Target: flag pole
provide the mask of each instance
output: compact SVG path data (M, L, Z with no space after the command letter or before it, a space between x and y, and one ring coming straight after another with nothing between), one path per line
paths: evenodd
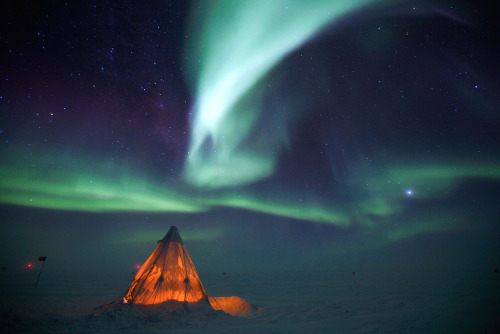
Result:
M46 260L46 257L41 257L40 256L39 261L42 261L43 263L38 275L37 280L36 280L34 288L36 288L42 271Z

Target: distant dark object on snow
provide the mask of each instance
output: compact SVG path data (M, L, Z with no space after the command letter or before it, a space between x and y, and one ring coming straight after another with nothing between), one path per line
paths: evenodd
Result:
M495 268L494 271L496 273L500 272L499 271L498 268ZM5 267L4 266L4 268L5 268Z
M5 270L6 270L6 267L4 266L0 269Z
M355 272L353 270L352 275L355 275Z
M226 275L226 272L221 273L224 275Z

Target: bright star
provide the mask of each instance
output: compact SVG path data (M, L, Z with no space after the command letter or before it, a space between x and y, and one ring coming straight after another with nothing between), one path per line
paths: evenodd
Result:
M413 190L412 189L408 189L407 191L406 189L406 195L408 196L412 196L413 194Z

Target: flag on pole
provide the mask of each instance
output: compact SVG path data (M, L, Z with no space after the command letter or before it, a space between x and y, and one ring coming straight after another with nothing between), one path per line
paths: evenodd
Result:
M46 256L43 256L39 257L38 261L40 261L44 262L41 267L35 283L35 286L34 287L36 288L42 271L45 263L46 261Z

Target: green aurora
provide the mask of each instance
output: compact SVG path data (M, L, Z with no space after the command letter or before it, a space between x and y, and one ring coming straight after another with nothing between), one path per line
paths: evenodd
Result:
M201 213L222 207L253 211L286 218L324 224L346 229L353 227L379 228L380 240L401 240L415 235L458 228L445 213L440 213L440 218L420 216L395 228L387 227L390 222L400 221L412 204L419 201L435 201L450 198L463 182L474 180L498 180L500 176L500 162L497 158L488 160L432 158L401 162L396 156L385 158L383 169L359 170L355 163L351 163L348 169L359 173L347 177L353 196L333 196L338 190L325 191L320 198L310 198L299 190L295 193L244 186L268 178L274 173L280 151L272 148L287 146L287 123L294 115L284 115L282 132L268 131L255 139L254 129L263 113L273 112L261 109L263 97L274 90L264 80L289 54L305 43L325 26L371 2L367 0L347 1L279 1L234 1L228 7L226 1L201 2L199 9L194 5L189 29L192 37L185 53L187 77L195 98L191 123L190 143L182 175L177 175L179 182L167 181L145 168L132 168L133 164L115 162L89 152L74 152L53 147L41 148L9 143L10 149L3 151L0 169L0 204L51 209L96 212L148 212ZM154 235L146 233L139 240L150 240ZM208 237L215 237L219 232L205 232Z
M108 163L99 165L94 160L80 156L61 155L46 150L44 154L31 156L31 160L11 159L0 167L0 203L51 209L99 212L118 212L131 211L154 212L179 212L192 213L205 212L217 207L225 207L242 209L295 219L346 227L356 224L372 226L377 219L395 217L404 212L407 204L413 201L442 199L451 196L456 188L463 182L469 180L500 180L500 163L489 162L463 163L462 164L431 161L427 163L420 162L414 165L400 165L396 164L380 173L365 173L362 183L359 176L353 175L350 180L358 197L354 199L324 199L321 203L310 200L300 200L281 193L272 193L266 196L258 195L246 190L227 190L216 192L193 191L158 181L135 170L127 170L121 165ZM408 189L413 189L411 198L404 193Z
M285 142L286 135L271 131L253 139L251 133L263 111L260 107L264 95L258 84L272 68L326 25L371 1L367 0L352 0L332 1L326 0L304 1L289 1L285 0L271 1L260 0L256 1L232 1L229 6L227 1L198 2L191 19L190 33L194 38L187 50L188 68L192 69L188 76L196 98L191 128L191 141L185 168L186 181L199 187L214 188L229 187L250 183L271 176L277 160L272 148ZM273 89L266 85L266 95Z

